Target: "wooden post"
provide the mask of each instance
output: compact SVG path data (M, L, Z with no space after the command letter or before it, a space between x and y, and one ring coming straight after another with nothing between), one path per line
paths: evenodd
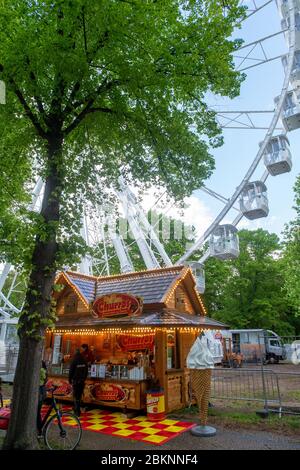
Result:
M168 388L167 365L167 348L166 333L162 330L157 330L155 337L155 374L159 381L160 386L164 388L166 411L168 408Z

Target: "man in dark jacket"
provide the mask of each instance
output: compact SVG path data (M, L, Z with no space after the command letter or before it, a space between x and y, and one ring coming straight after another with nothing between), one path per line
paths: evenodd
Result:
M80 417L80 405L81 399L84 389L85 383L88 373L88 364L85 357L82 353L84 349L81 347L76 353L70 365L69 376L69 383L73 385L74 408L75 413Z

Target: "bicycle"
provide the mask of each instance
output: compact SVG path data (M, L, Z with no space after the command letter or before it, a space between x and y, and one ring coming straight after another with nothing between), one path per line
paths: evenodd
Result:
M46 391L51 393L51 402L50 406L42 420L42 436L44 439L45 445L51 450L74 450L78 445L81 439L82 433L82 427L79 418L74 413L66 411L61 411L56 402L54 393L59 386L55 385ZM53 409L55 413L51 415Z

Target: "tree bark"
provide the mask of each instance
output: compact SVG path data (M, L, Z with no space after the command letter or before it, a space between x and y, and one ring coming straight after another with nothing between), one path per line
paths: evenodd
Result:
M39 376L41 363L42 349L42 342L38 342L24 336L20 341L20 346L17 366L15 375L12 405L12 412L6 437L4 442L3 449L25 450L37 448L36 427L36 421L38 402L38 396Z
M63 138L56 135L48 140L48 175L46 181L41 213L44 223L43 227L46 231L46 236L37 235L32 258L32 266L23 310L20 317L19 324L20 347L13 389L12 408L12 413L3 449L33 449L37 447L36 428L39 382L42 354L44 343L44 336L51 309L51 294L56 272L56 258L58 247L56 238L59 219L59 211L62 180L60 174Z

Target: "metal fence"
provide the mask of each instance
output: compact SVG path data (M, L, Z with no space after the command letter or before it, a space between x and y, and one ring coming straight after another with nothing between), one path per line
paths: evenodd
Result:
M14 375L17 363L19 348L13 345L9 345L1 348L0 353L0 375L3 376L9 376L13 377Z
M284 414L300 415L300 368L286 364L265 367L262 363L259 368L255 365L241 368L225 368L217 367L212 370L211 391L210 396L215 407L224 406L236 409L249 409L253 404L253 410L263 410L264 413L275 412L281 417ZM190 382L189 393L189 404L195 403L195 398L192 392L191 384ZM288 367L288 371L281 370Z
M280 415L285 414L300 415L300 371L285 372L281 370L276 371L276 365L272 369L263 366L259 367L237 369L215 368L213 371L211 387L211 398L217 401L234 402L235 407L241 408L244 402L260 404L266 412L276 412Z
M271 369L262 368L247 368L237 369L215 368L213 371L211 389L211 397L215 399L248 402L257 402L261 403L266 411L273 407L277 408L280 413L282 409L282 403L278 375Z

